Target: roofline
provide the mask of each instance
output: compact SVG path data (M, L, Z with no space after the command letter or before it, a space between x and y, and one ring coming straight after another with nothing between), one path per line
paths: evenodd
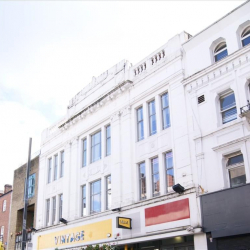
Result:
M5 193L1 196L0 195L0 199L4 196L12 192L13 190L13 189Z
M199 32L193 36L188 40L181 45L183 45L189 42L199 35L200 34L208 29L217 23L231 14L240 8L244 5L248 3L249 1L250 3L250 0L245 1L243 4L242 4L237 7L222 17L210 25L208 26L204 29Z

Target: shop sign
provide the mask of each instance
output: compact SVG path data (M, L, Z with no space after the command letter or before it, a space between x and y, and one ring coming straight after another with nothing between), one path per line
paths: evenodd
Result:
M130 218L122 217L118 217L116 218L117 220L117 228L130 229L132 229L131 225L132 223L131 224L132 219Z
M68 246L73 246L75 244L85 243L95 241L106 239L107 239L107 234L112 234L112 219L101 221L95 223L84 225L63 230L62 231L52 232L43 235L39 235L37 239L37 250L41 249L56 248Z

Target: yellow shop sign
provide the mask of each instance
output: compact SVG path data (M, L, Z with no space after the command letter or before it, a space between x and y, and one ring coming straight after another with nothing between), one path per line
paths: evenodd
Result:
M132 229L131 224L132 219L130 218L120 217L115 218L117 219L117 228L130 229Z
M60 231L38 236L37 247L38 250L40 250L50 248L54 248L58 247L68 246L81 243L84 244L88 242L100 240L105 239L107 239L107 234L112 234L112 219L108 219L110 220L106 220L94 223L81 226Z

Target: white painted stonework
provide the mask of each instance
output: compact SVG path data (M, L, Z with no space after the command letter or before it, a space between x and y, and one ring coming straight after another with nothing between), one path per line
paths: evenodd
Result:
M247 184L250 182L249 160L250 156L250 127L247 118L240 116L240 107L245 106L250 96L248 85L250 77L250 45L242 48L239 37L250 19L250 1L206 29L193 37L184 32L172 38L163 46L135 65L123 60L96 78L69 101L67 113L62 120L43 131L40 160L38 200L36 224L39 231L33 236L33 246L38 246L40 238L44 235L112 218L112 228L111 237L97 241L85 243L75 243L66 248L77 247L100 243L109 243L121 245L186 235L194 235L194 246L196 250L207 250L206 236L202 231L199 195L205 192L211 192L229 187L229 177L225 164L225 156L235 152L241 151L244 157ZM145 208L152 207L181 200L189 198L190 218L182 219L145 227ZM223 125L220 110L220 94L231 88L235 94L237 113L237 119ZM186 190L182 195L167 189L164 154L170 150L173 154L175 183L181 184ZM99 179L101 180L101 213L90 214L90 184ZM153 198L152 189L151 159L157 156L159 160L160 195ZM226 40L229 55L214 64L212 51L215 46L214 42L221 37ZM101 159L91 163L91 135L101 130ZM161 96L168 92L171 126L163 130ZM145 162L146 172L146 200L140 200L138 163ZM148 103L155 99L157 133L149 136L149 126ZM111 209L121 208L121 212L106 210L106 192L105 179L109 174L112 179L112 200ZM64 175L60 178L60 161L59 159L57 180L53 180L54 156L64 150ZM143 106L144 140L137 141L137 120L136 109ZM117 216L132 218L132 230L128 230L116 228L115 220ZM105 129L107 125L111 125L111 155L106 156ZM81 216L82 193L80 188L86 184L86 216ZM59 222L59 194L63 194L63 202L62 217L68 221L67 226ZM83 167L82 156L83 148L82 141L87 138L87 164ZM52 197L56 197L56 224L52 224ZM52 157L52 181L48 184L48 160ZM50 199L50 219L46 225L46 199ZM205 102L198 104L196 99L201 95L205 95Z

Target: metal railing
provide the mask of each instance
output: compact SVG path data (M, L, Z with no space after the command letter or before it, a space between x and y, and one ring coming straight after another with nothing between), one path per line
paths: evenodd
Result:
M250 103L248 99L247 102L248 104L240 108L240 112L243 117L245 113L246 114L249 110L250 112Z

